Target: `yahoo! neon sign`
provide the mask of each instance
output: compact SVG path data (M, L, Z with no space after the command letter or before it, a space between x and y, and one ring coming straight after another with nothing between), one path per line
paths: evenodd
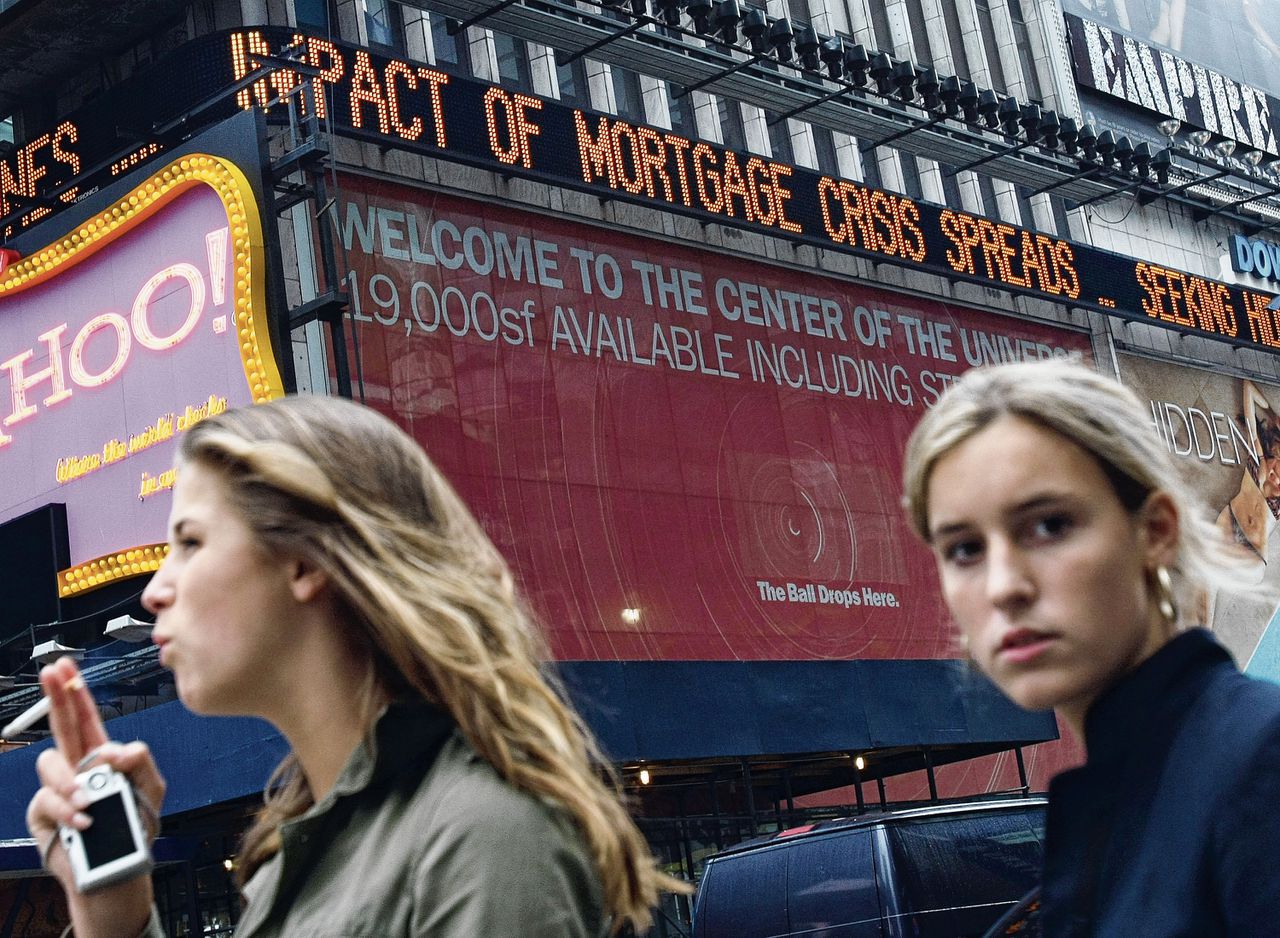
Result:
M0 497L0 522L51 502L66 502L72 566L59 574L61 595L73 595L119 578L149 572L162 559L167 500L152 498L173 487L173 440L198 420L229 407L272 399L283 393L265 327L261 225L252 192L240 170L223 158L193 154L174 161L120 200L57 241L0 272L0 470L13 482Z

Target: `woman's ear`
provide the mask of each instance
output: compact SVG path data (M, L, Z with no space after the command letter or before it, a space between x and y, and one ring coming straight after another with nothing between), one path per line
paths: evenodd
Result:
M1145 557L1149 569L1160 566L1171 567L1177 559L1181 520L1177 505L1168 493L1154 490L1139 509L1138 519Z
M289 572L289 585L294 598L298 603L307 603L313 601L326 590L329 584L329 576L309 559L295 558L292 562Z

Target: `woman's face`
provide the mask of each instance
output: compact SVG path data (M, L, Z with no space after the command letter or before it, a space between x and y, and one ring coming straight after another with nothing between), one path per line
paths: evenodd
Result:
M288 638L295 609L290 586L293 563L265 552L228 498L227 483L218 473L191 462L180 467L174 490L169 525L170 553L143 593L143 605L157 617L153 639L160 647L160 663L174 672L179 696L189 709L204 714L270 716L273 700L278 700L285 685L283 670L290 660Z
M1171 633L1149 599L1147 570L1172 561L1177 530L1176 511L1165 496L1155 495L1135 514L1124 509L1097 460L1066 437L1021 418L1003 416L953 449L938 461L929 479L927 502L931 541L945 598L978 666L1015 702L1028 709L1056 708L1079 728L1089 704L1106 688L1161 646Z

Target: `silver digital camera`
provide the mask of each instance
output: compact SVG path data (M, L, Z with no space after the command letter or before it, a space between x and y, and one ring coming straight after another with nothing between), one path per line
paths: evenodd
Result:
M68 855L78 892L84 893L151 871L153 861L131 784L125 776L105 764L75 776L78 787L91 800L84 812L94 820L84 832L63 826L58 829L61 842Z

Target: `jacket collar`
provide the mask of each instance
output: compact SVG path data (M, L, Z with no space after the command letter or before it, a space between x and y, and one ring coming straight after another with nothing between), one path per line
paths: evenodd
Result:
M1180 633L1096 699L1088 711L1085 721L1085 740L1090 764L1122 757L1131 750L1133 741L1149 727L1161 725L1190 707L1212 672L1231 663L1231 656L1206 630L1198 628Z
M321 810L336 799L362 790L377 781L395 774L410 763L429 758L432 762L442 743L456 726L449 713L422 701L397 701L386 707L376 721L373 729L355 749L326 798L316 808Z

